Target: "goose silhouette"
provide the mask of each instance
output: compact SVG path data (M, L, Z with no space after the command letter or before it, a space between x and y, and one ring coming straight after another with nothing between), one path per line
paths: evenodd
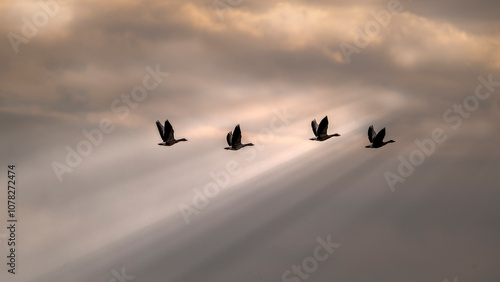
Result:
M158 143L158 145L163 146L171 146L181 141L189 141L184 138L176 140L174 137L174 132L173 128L167 118L164 127L157 119L156 123L159 133L163 141L162 143Z
M383 140L385 136L386 133L384 128L381 130L376 134L372 124L368 130L368 138L369 140L372 144L365 146L367 148L379 148L389 143L391 143L395 142L394 140L390 140L385 142Z
M229 146L230 147L226 147L223 149L230 150L238 150L244 147L249 146L253 146L255 145L251 143L243 144L241 142L241 133L240 126L238 123L232 133L231 131L227 134L226 139Z
M314 134L317 137L313 138L310 138L310 140L321 141L323 141L335 136L340 136L340 135L336 133L332 135L328 135L327 133L328 125L328 119L326 115L321 121L319 125L319 127L315 119L311 122L311 126Z

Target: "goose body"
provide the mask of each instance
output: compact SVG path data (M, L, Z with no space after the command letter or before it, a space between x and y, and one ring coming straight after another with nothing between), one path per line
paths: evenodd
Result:
M323 141L335 136L341 136L337 133L330 135L327 134L328 124L328 119L326 115L321 121L319 125L318 124L315 119L311 122L311 126L314 134L317 137L313 138L310 138L310 140L319 141Z
M233 132L230 131L227 135L226 138L227 144L228 142L229 147L225 147L224 149L229 150L238 150L244 147L249 146L253 146L255 145L251 143L243 144L241 142L241 131L239 123L235 128Z
M373 127L373 125L371 125L368 130L368 138L371 144L364 147L369 148L379 148L389 143L391 143L395 142L394 140L384 141L383 140L385 136L386 133L384 128L377 133L375 131Z
M165 121L165 125L163 126L157 119L156 123L160 136L161 137L163 141L162 143L158 143L158 145L163 146L171 146L181 141L187 141L185 138L177 139L174 138L174 132L173 128L168 120Z

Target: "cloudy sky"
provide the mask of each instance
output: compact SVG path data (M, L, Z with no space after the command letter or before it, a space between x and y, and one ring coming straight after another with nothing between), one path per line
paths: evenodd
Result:
M0 229L0 281L187 281L242 282L265 281L499 281L500 237L499 175L500 161L500 24L498 1L363 0L357 1L331 0L254 1L244 0L190 1L148 1L44 0L1 1L0 6L0 75L1 157ZM16 165L16 275L8 274L7 165ZM190 140L163 148L154 121L167 119L173 124L176 137ZM329 116L329 132L342 135L323 142L312 141L311 120ZM224 150L226 133L240 123L244 141L256 144L236 152ZM387 130L386 138L397 141L378 149L366 149L368 126Z

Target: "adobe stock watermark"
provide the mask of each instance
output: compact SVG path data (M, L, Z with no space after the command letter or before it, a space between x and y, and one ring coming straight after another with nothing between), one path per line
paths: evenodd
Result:
M128 275L127 276L125 267L124 266L121 270L121 272L119 272L116 270L115 269L111 270L111 273L113 277L108 281L111 282L120 282L133 281L135 278L135 276Z
M12 32L8 32L7 36L12 47L15 53L18 54L20 45L29 43L30 40L37 35L40 29L44 27L48 24L50 19L55 17L59 12L62 5L66 4L69 0L39 0L38 3L39 9L35 12L33 14L29 20L27 17L22 17L21 20L23 24L20 34Z
M51 164L55 174L60 182L62 182L64 173L70 173L83 162L84 158L89 156L92 152L94 147L97 147L102 144L105 135L113 132L116 127L110 118L102 118L97 127L89 130L85 129L81 131L83 135L83 139L78 142L73 149L69 144L65 147L67 154L64 162L55 161ZM147 73L142 80L142 84L137 85L131 89L130 94L123 93L111 103L110 108L113 113L120 114L119 119L124 120L129 116L131 109L137 108L138 104L146 99L151 91L157 88L170 73L160 71L160 66L156 64L156 70L148 66L145 69Z
M214 7L221 22L224 20L224 13L229 9L233 9L239 7L243 2L243 0L214 0L213 3L213 7Z
M424 163L427 158L434 154L437 144L442 144L449 138L444 129L439 127L432 130L431 138L427 138L422 140L418 139L414 141L418 148L409 153L408 160L401 155L398 158L400 162L395 173L390 171L385 171L384 176L391 191L394 192L397 183L403 183L414 173L416 168ZM500 81L493 81L493 75L489 74L487 78L480 76L478 78L479 82L475 89L474 94L469 95L459 104L455 104L444 112L442 117L445 123L450 124L452 130L458 130L462 125L464 120L470 118L472 113L478 109L481 101L486 101L495 92L495 88L500 86Z
M344 60L349 63L351 62L351 57L354 53L358 54L361 53L361 50L368 46L373 38L377 37L380 34L382 27L386 27L390 24L393 15L401 13L403 11L403 7L399 0L389 0L387 4L387 9L380 10L379 12L371 11L370 13L373 18L373 20L367 22L365 25L363 30L359 27L355 29L356 34L353 39L354 45L345 42L341 42L339 46L341 50Z
M453 281L449 281L448 279L443 280L443 282L458 282L458 277L455 277Z
M315 238L318 244L314 249L311 256L304 258L299 265L292 265L292 267L284 272L281 277L283 282L298 282L309 279L312 273L314 273L318 268L321 262L323 262L330 258L336 248L340 247L340 244L331 242L331 237L332 236L328 235L326 241L319 237Z
M210 172L209 175L212 181L203 186L200 190L199 188L192 189L193 195L190 205L183 203L178 204L178 208L186 224L190 224L192 216L200 214L203 209L207 208L210 203L211 199L215 198L220 193L222 189L227 189L230 183L232 178L241 174L242 170L238 161L234 160L228 161L223 169L217 172ZM275 133L282 131L290 122L295 116L287 112L286 109L279 110L275 109L274 111L274 115L270 120L267 127L261 129L259 132L258 140L251 140L255 146L242 148L239 153L247 155L246 161L248 163L252 162L260 151L264 150L265 144L274 139Z

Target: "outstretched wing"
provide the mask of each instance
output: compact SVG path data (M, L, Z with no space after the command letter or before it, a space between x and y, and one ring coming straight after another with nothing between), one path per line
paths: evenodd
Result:
M241 134L240 125L238 124L235 128L233 132L232 141L232 146L236 146L240 144L241 144Z
M231 146L232 142L232 136L233 136L231 131L229 132L228 133L226 139L229 146Z
M164 131L164 135L166 140L173 140L174 138L174 132L173 128L168 120L165 121Z
M315 119L311 122L311 125L313 132L316 137L318 136L317 129L318 131L318 125Z
M325 116L320 123L317 130L318 136L326 136L327 134L328 124L328 120L327 116Z
M385 128L383 128L383 129L379 131L375 137L373 139L373 143L377 144L381 144L382 143L386 133Z
M165 143L166 141L166 139L164 133L164 128L162 124L157 120L156 123L160 136Z
M369 129L368 130L368 138L371 144L372 143L373 143L376 136L375 129L374 131L373 125L370 125Z

